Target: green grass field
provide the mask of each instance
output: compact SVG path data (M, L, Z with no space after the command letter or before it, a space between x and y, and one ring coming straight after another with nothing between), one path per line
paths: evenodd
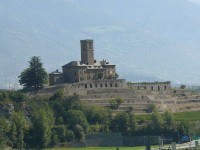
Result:
M182 120L187 121L198 121L199 120L200 122L200 112L182 112L180 113L175 113L174 116L175 120L178 121Z
M182 121L180 120L189 121L200 121L200 113L199 111L197 112L185 112L175 113L173 114L175 121ZM137 121L138 120L142 120L140 119L145 120L151 120L151 115L149 114L143 114L139 115L135 115Z
M46 149L44 150L115 150L118 148L114 147L87 147L85 148L60 148ZM141 146L137 147L119 147L119 150L143 150L146 148L144 146Z

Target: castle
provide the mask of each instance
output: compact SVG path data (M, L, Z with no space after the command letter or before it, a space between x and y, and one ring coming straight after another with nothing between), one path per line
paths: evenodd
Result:
M84 89L113 88L130 88L140 90L162 91L170 89L171 87L170 81L162 82L153 82L131 83L127 83L125 79L117 79L117 76L115 67L116 66L105 60L99 61L98 61L94 59L94 53L93 40L91 39L85 39L87 40L82 40L80 41L81 49L81 61L72 61L62 66L62 73L57 70L49 74L49 82L50 86L61 84L71 84L71 88L72 88L74 92L81 91L79 90Z
M81 46L81 61L72 61L62 66L62 72L60 72L57 70L49 74L50 81L50 85L53 85L65 83L73 83L77 82L90 80L107 79L113 79L117 76L116 75L115 65L114 65L107 61L106 60L98 61L94 59L94 53L93 40L89 39L85 40L81 40L80 42Z

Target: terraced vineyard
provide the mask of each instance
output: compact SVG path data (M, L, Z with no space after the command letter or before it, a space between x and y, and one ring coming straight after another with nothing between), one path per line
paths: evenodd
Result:
M200 96L199 94L184 90L180 90L158 91L136 90L135 90L128 88L126 89L109 89L87 90L87 94L85 95L80 95L81 100L88 103L88 104L109 107L111 103L112 100L114 100L119 97L123 99L123 103L119 105L119 107L114 111L130 111L130 107L134 113L140 114L149 112L149 108L150 104L155 104L160 112L163 112L167 110L170 110L175 113L178 112L199 111L200 111Z

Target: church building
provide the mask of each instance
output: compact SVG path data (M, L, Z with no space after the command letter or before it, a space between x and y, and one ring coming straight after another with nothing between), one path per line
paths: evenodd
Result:
M67 83L73 83L82 81L93 80L110 79L114 79L116 78L116 74L115 65L114 65L109 62L105 60L99 61L94 59L94 53L93 40L91 39L85 39L87 40L82 40L80 41L81 49L81 61L72 61L62 66L62 72L60 72L57 70L49 74L49 84L52 85Z

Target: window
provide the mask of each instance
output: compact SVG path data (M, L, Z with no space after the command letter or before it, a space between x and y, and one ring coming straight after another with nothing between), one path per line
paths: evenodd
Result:
M151 90L153 90L153 86L151 86Z
M89 49L92 49L92 43L89 43Z
M87 84L85 84L85 88L87 88Z
M103 87L102 83L101 85L100 83L100 87Z
M92 88L92 84L90 84L90 88Z
M115 85L116 88L118 86L116 82Z
M160 86L158 86L158 91L160 91Z
M95 84L96 89L97 88L97 84Z
M167 88L165 84L164 89L165 91Z
M112 87L112 83L110 83L110 87Z
M106 88L108 86L106 82L105 85Z

